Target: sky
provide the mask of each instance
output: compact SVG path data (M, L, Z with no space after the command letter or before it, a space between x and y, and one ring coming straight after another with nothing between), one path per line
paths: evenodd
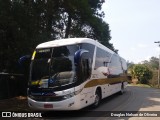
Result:
M104 11L105 15L104 21L108 23L111 31L111 35L112 39L111 38L110 43L113 43L114 47L114 48L119 50L118 52L120 56L127 60L131 62L138 63L145 60L149 60L152 56L158 57L160 52L160 47L159 49L158 44L154 43L156 41L160 41L160 0L105 0L105 2L102 7L102 11Z

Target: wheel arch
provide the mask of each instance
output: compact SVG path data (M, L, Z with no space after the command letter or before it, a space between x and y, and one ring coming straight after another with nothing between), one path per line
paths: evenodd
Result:
M102 99L102 88L99 86L98 86L95 91L96 92L98 90L100 94L100 99Z

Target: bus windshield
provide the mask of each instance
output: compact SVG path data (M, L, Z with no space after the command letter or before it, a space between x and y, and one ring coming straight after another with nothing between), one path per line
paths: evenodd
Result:
M30 79L30 85L35 85L39 87L40 88L51 88L68 84L72 83L76 80L75 73L74 56L75 52L79 49L79 46L77 45L71 45L67 46L63 46L50 48L36 49L34 57L32 60L31 64Z

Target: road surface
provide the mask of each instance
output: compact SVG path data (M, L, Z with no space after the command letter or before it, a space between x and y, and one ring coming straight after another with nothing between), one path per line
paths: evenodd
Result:
M59 115L63 117L60 119L69 120L151 120L149 119L156 120L160 120L160 89L150 88L139 87L133 86L128 86L123 95L120 95L116 94L111 96L107 98L102 100L100 105L98 108L94 109L90 107L88 107L82 110L82 112L70 112L70 115L77 116L75 117L65 117L66 112ZM44 112L43 115L47 116L51 115L52 117L54 113L56 115L58 114L59 116L58 112ZM58 120L60 118L56 117L55 117L51 119L56 119ZM136 112L135 113L132 111L139 111L138 113ZM110 117L111 115L116 116L116 117ZM117 117L118 114L119 115L122 117ZM154 117L157 115L159 115L159 117ZM139 116L137 117L132 117L134 116ZM47 120L50 118L46 118ZM143 117L139 117L142 116L143 114ZM125 117L122 116L126 115L125 116Z
M57 120L160 120L160 89L150 88L139 87L133 86L128 86L126 89L124 94L123 95L115 94L102 100L100 105L98 108L94 109L91 107L90 106L81 110L82 111L75 111L77 112L72 111L65 113L67 112L55 112L51 111L47 112L33 111L29 111L32 113L38 112L42 114L43 117L46 116L45 118L24 118L27 120L52 120L50 119ZM23 118L11 118L14 119L19 120ZM133 117L133 116L137 116L138 117ZM140 117L143 115L144 117ZM25 105L24 110L26 107ZM52 118L50 117L49 116L52 116ZM147 116L149 116L150 117L145 117ZM158 115L158 117L155 116ZM59 116L61 117L56 117ZM122 117L117 117L120 116Z

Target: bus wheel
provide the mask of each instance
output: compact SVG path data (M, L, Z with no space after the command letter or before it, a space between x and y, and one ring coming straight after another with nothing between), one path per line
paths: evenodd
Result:
M120 94L121 96L124 92L124 86L122 82L120 93L119 91Z
M98 88L95 93L95 100L92 106L95 108L98 107L101 99L100 90Z

